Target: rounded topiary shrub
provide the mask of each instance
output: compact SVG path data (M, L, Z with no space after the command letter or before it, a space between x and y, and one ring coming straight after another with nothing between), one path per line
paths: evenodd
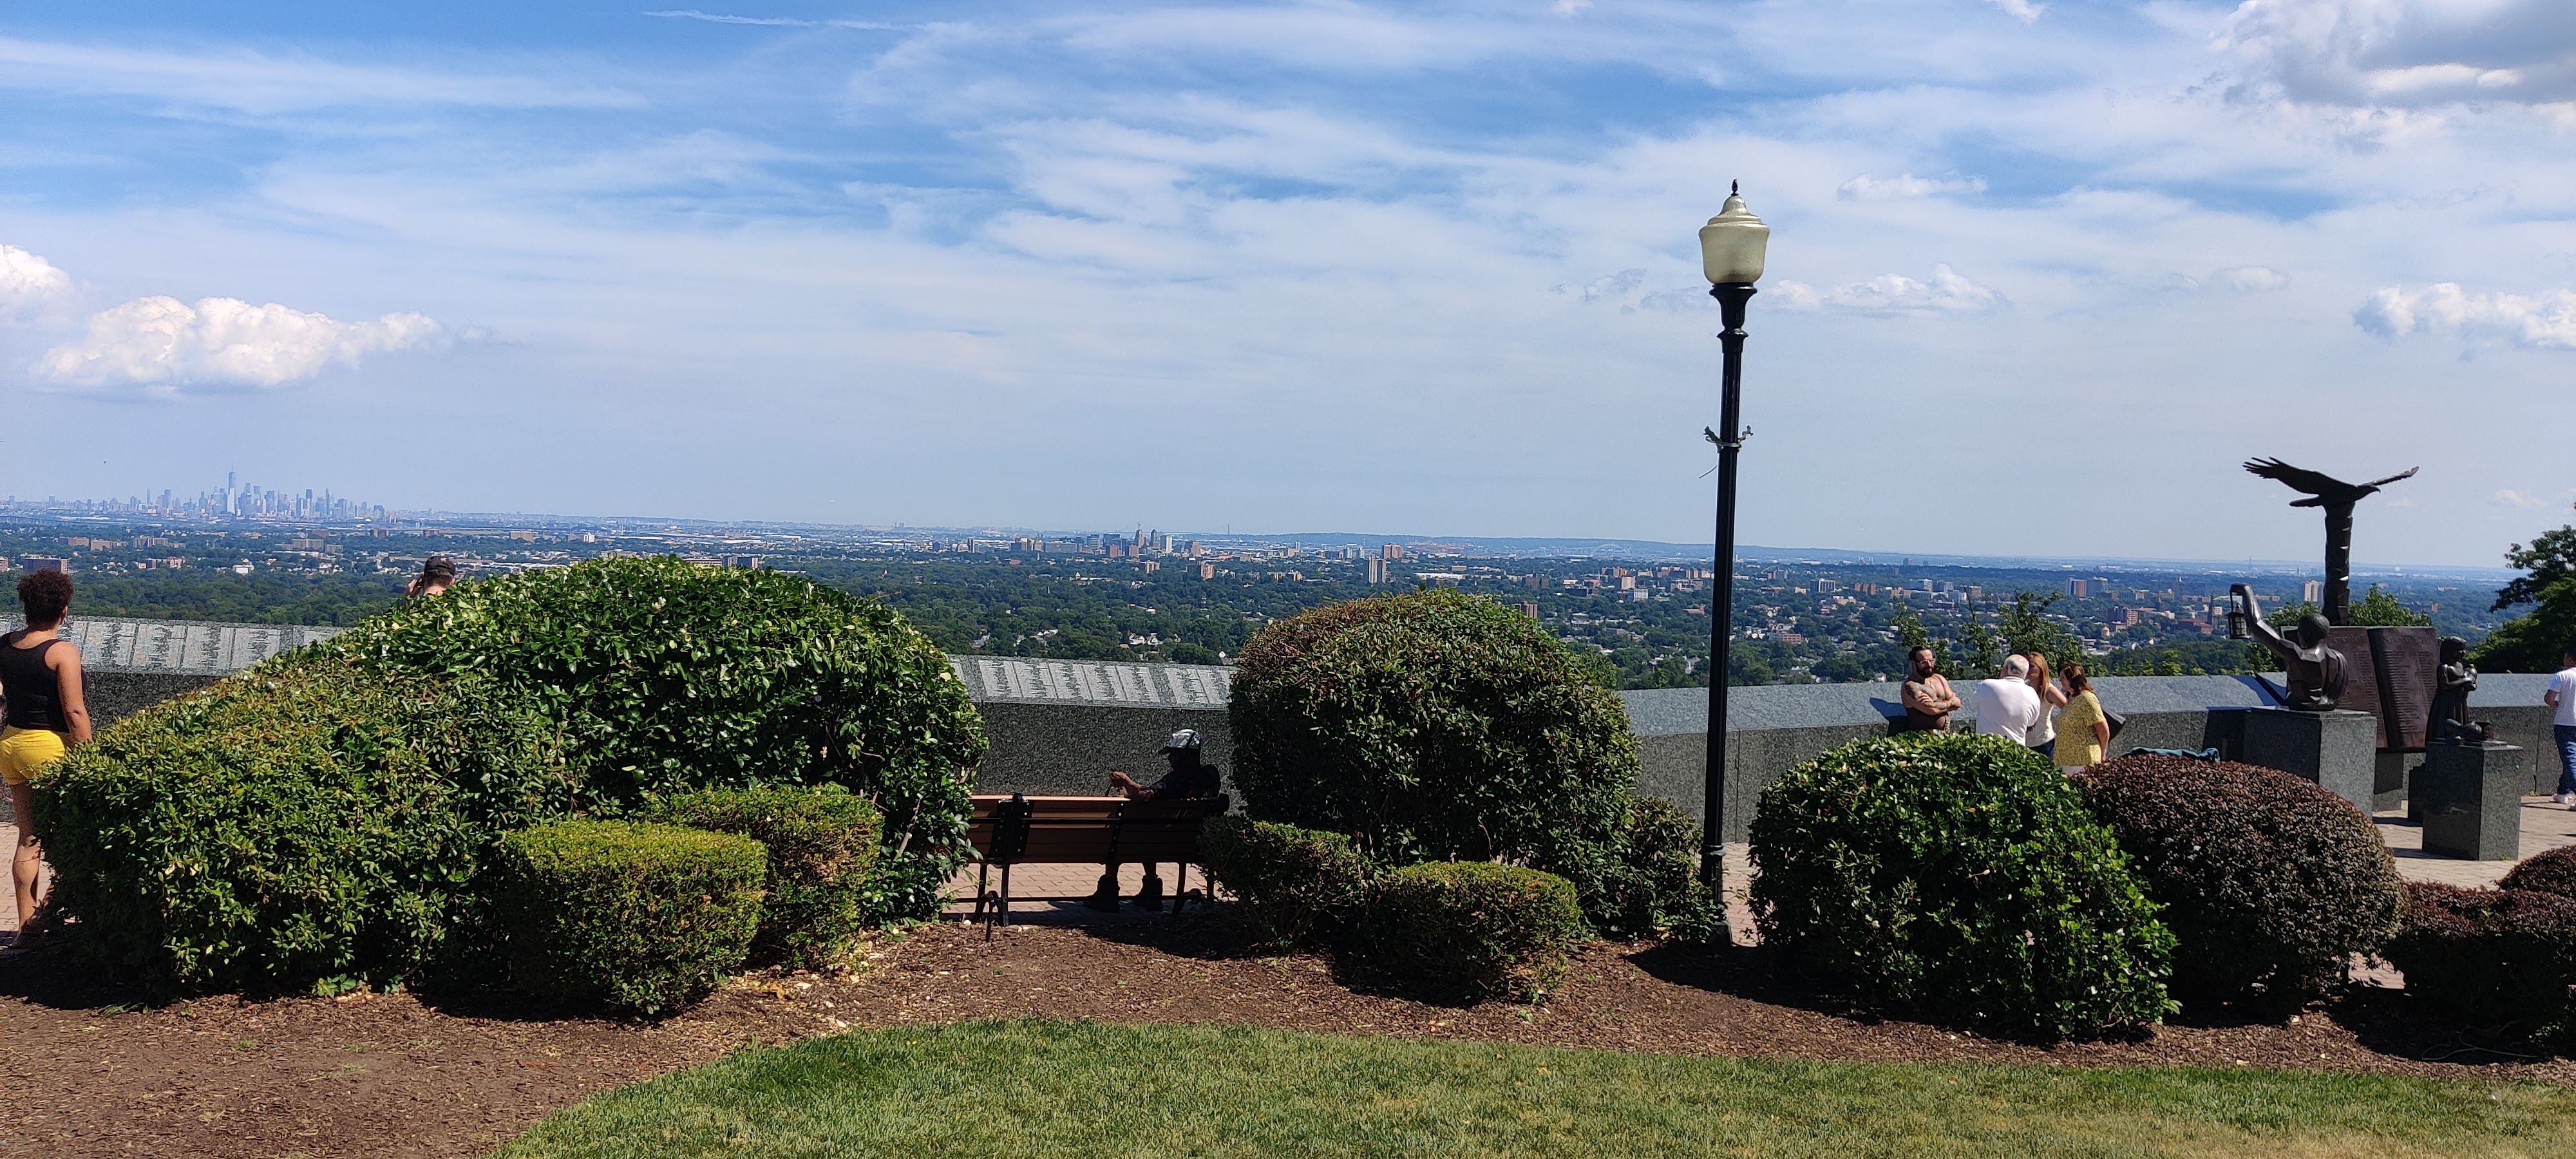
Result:
M1762 939L1784 965L1848 990L1869 1004L1998 1032L2073 1035L2158 1021L2169 1009L2164 986L2173 941L2107 827L2090 815L2076 789L2045 758L2000 737L1925 733L1848 743L1788 772L1763 791L1752 828L1753 904Z
M1252 818L1354 835L1362 851L1380 863L1505 860L1560 873L1576 883L1587 914L1603 922L1641 906L1631 895L1612 901L1609 880L1623 853L1640 759L1621 702L1561 643L1525 614L1453 590L1432 588L1326 606L1266 626L1242 648L1233 680L1230 713L1236 758L1234 781ZM1627 893L1666 886L1669 878L1652 867L1629 882ZM1646 911L1674 908L1664 902L1645 902Z
M2414 881L2407 886L2407 906L2402 928L2382 952L2405 976L2407 992L2440 1013L2480 1026L2505 1028L2540 1037L2576 1038L2576 1018L2571 1018L2570 987L2576 984L2576 899L2524 890L2474 890Z
M1199 855L1207 873L1231 898L1229 909L1257 945L1285 947L1329 938L1344 931L1367 900L1371 866L1349 836L1227 815L1204 822L1199 835Z
M2537 892L2576 899L2576 846L2565 846L2546 851L2521 861L2498 884L2499 889Z
M483 867L502 832L571 809L578 789L546 722L472 685L415 677L391 678L299 652L129 716L35 776L36 829L55 872L53 904L76 916L87 943L117 972L184 988L301 990L323 981L411 981L443 964L467 968L489 942L490 922L479 895Z
M2098 764L2075 778L2094 814L2111 827L2175 937L2173 987L2180 995L2233 1001L2261 993L2268 1002L2298 1002L2344 980L2351 955L2375 951L2395 932L2403 904L2403 886L2376 827L2351 804L2315 784L2267 767L2139 753Z
M761 843L742 836L650 823L574 820L536 826L508 834L501 843L496 903L506 936L512 985L532 994L653 1014L681 1008L711 992L724 975L744 963L759 923L766 859Z
M878 916L928 916L965 846L970 773L986 749L979 716L943 653L892 610L797 576L773 571L711 568L665 557L605 559L469 582L363 622L319 646L385 672L430 675L477 673L526 698L560 729L595 801L613 809L637 806L649 795L702 787L836 783L872 801L883 813L883 853L872 906Z
M1715 895L1698 877L1702 829L1682 808L1661 798L1635 797L1622 821L1612 855L1599 869L1597 897L1589 915L1594 929L1605 936L1632 938L1668 937L1697 942L1712 937L1722 910Z
M1471 1002L1487 997L1535 998L1563 980L1569 951L1582 942L1586 926L1571 882L1538 870L1481 862L1435 862L1415 865L1382 876L1374 888L1355 946L1364 965L1440 999Z
M779 787L698 790L657 800L646 814L655 820L696 829L741 835L760 842L768 854L769 879L750 960L754 965L783 965L812 969L830 966L847 954L866 921L866 895L877 859L881 824L878 812L867 801L833 786L823 788Z

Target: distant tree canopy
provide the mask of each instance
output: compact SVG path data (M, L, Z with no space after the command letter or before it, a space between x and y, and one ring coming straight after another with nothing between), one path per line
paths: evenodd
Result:
M2500 625L2471 651L2470 660L2484 670L2507 672L2547 672L2559 669L2563 650L2576 642L2576 525L2543 533L2528 545L2513 544L2505 555L2509 564L2527 573L2499 589L2493 608L2498 611L2529 603L2533 610Z

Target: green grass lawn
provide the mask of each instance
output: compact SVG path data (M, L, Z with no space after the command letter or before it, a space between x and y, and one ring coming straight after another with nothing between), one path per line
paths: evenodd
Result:
M584 1156L953 1156L1448 1155L2041 1156L2576 1156L2576 1092L2541 1086L2254 1070L1824 1063L1769 1059L1707 1059L1464 1043L1319 1036L1243 1028L1011 1021L864 1032L755 1051L594 1098L547 1120L496 1153L506 1159Z

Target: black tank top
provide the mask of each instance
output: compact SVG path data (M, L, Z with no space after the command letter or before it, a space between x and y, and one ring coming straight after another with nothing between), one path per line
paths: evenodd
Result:
M53 646L68 643L58 637L30 649L16 646L25 633L23 629L0 637L0 695L6 695L6 723L13 727L68 732L61 710L58 675L46 666L45 657Z

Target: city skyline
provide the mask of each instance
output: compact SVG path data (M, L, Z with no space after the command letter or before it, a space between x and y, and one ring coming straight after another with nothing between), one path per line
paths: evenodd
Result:
M51 426L112 437L10 440L3 493L104 494L149 468L207 477L244 445L396 509L661 511L695 519L966 524L998 512L1032 527L1411 525L1491 537L1587 535L1691 543L1707 521L1717 345L1691 238L1734 178L1776 231L1748 346L1742 539L2020 555L2213 558L2300 555L2314 528L2233 464L2270 454L2345 476L2425 469L2360 522L2363 558L2480 562L2565 521L2576 487L2554 433L2575 424L2576 142L2562 127L2576 31L2544 4L2363 0L1748 5L1520 4L1003 5L971 14L901 2L848 11L786 0L742 11L150 4L17 12L0 24L0 81L22 108L0 241L0 377Z

